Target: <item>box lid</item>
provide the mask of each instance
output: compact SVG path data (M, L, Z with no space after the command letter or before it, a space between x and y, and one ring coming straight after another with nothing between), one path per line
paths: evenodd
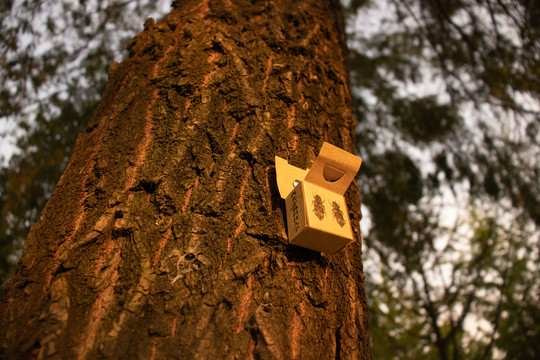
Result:
M309 170L304 170L288 164L287 160L275 156L276 175L278 187L281 198L285 199L295 187L295 181L305 181L315 184L340 195L344 195L351 182L352 182L361 165L362 159L346 151L328 143L324 142L318 156L317 157Z

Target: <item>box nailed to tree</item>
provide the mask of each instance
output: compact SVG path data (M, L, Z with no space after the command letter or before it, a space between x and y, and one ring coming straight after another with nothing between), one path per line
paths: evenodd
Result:
M330 254L335 253L354 240L347 207L345 203L344 194L360 167L362 159L328 143L323 143L321 150L310 170L303 170L288 164L286 160L276 156L276 172L278 187L281 197L285 199L286 206L289 243Z

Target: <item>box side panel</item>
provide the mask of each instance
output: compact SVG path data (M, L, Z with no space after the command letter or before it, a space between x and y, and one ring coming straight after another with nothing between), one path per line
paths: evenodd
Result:
M352 240L353 236L348 211L344 197L319 186L307 182L303 182L304 188L304 200L306 207L307 224L311 228L317 229L334 235Z
M353 240L325 232L317 229L306 227L303 231L296 235L296 237L290 242L291 244L307 248L332 255L353 241Z
M303 184L299 183L291 192L286 199L286 211L288 232L289 242L297 236L297 234L304 230L307 225L305 210L305 206L303 192L304 194Z

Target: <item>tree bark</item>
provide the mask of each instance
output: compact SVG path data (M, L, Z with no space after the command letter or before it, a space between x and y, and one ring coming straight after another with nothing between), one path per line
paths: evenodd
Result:
M35 358L86 359L369 359L368 310L363 281L359 227L359 192L355 183L346 193L356 242L333 256L287 245L284 206L275 184L274 155L282 156L298 167L309 167L324 140L354 153L354 126L351 113L343 22L338 0L264 1L232 0L176 1L172 12L157 24L148 19L144 30L129 43L130 58L111 67L109 83L99 106L86 131L79 136L72 158L39 222L32 227L17 272L9 282L0 309L0 354L7 359Z

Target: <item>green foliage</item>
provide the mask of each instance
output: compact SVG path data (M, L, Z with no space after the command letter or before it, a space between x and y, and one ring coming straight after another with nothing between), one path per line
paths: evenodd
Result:
M538 13L538 2L485 1L389 0L351 8L351 31L350 35L352 84L357 97L354 102L358 124L357 145L364 162L359 178L365 215L371 225L364 237L368 296L371 302L373 355L379 359L434 358L447 359L538 358L537 340L540 335L538 289L540 187L539 182L540 120L540 33L531 16ZM379 17L380 28L361 27L373 17Z
M390 114L397 119L396 126L411 142L417 144L428 143L432 141L440 139L452 132L459 124L461 120L455 107L450 104L439 104L434 96L429 96L419 99L397 99L392 105Z

